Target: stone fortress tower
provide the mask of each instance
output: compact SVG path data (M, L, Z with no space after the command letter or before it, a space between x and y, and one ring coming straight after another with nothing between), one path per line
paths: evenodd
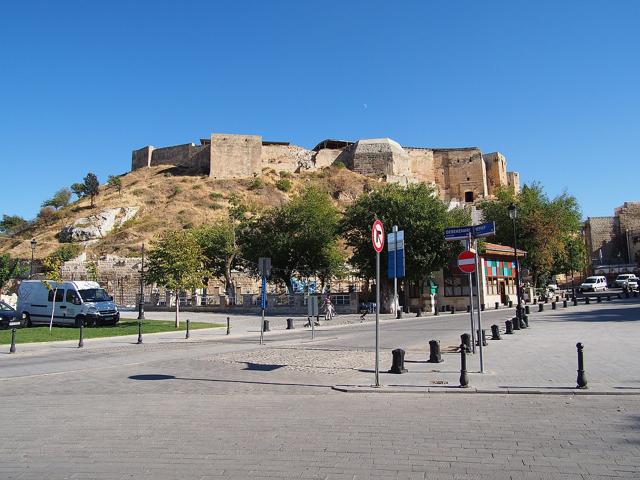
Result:
M402 184L425 182L435 185L442 200L449 202L470 203L493 195L498 187L506 187L516 192L520 191L519 173L507 171L506 158L498 152L483 154L477 147L451 148L404 147L390 138L364 139L355 142L330 139L323 140L311 150L284 142L270 142L257 135L214 134L207 139L201 139L199 146L193 143L159 148L148 146L132 152L132 170L159 165L170 165L183 167L197 174L208 174L211 178L220 179L245 178L261 174L264 168L290 172L313 171L340 162L353 172Z

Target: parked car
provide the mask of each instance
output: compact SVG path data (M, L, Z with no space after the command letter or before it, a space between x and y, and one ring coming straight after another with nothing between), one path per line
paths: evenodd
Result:
M22 326L19 318L17 318L16 311L8 304L3 301L0 301L0 328L5 329Z
M607 291L607 282L605 276L593 276L591 277L587 277L584 282L580 285L579 290L582 292L586 292L590 291L592 292L603 291Z
M552 292L555 292L560 289L559 288L557 284L553 283L551 283L547 285L547 289Z
M17 312L26 326L38 324L50 324L53 309L53 324L78 326L83 325L89 326L107 324L114 325L119 321L120 315L112 298L97 282L85 281L73 281L57 282L50 280L43 281L37 280L26 280L21 283L18 292Z
M638 278L633 274L620 274L614 282L614 286L620 288L626 288L630 290L634 290L638 288Z

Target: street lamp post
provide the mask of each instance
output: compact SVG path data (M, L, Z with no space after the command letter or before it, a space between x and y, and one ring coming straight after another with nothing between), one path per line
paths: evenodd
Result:
M140 295L138 307L138 319L140 320L145 319L144 312L144 242L141 248L141 257L142 257L141 261L140 280Z
M516 273L516 293L517 297L516 316L519 323L522 323L522 300L521 289L520 274L519 263L517 253L517 242L516 227L517 209L516 205L512 203L508 208L509 217L511 218L512 222L513 229L513 233L514 241L513 239L514 257Z
M31 279L33 275L33 270L34 256L37 243L35 239L30 240L31 251L31 255L30 270L29 279Z

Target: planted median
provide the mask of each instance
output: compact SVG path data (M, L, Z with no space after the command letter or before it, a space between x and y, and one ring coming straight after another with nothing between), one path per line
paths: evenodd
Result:
M39 326L35 327L17 329L16 343L25 343L70 340L77 340L79 336L79 329L71 327L53 327L50 332L48 326ZM138 335L138 320L124 320L115 325L84 328L84 339L132 335ZM184 320L179 328L175 328L174 321L142 320L142 329L144 334L164 332L178 332L187 330ZM190 330L222 327L223 325L214 323L190 322ZM11 330L0 330L0 344L11 344Z

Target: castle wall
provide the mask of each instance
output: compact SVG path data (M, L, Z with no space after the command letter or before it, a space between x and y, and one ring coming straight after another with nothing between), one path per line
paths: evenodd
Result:
M153 146L147 146L137 150L132 151L132 164L131 169L132 171L140 168L149 167L151 164L151 159L154 148Z
M254 135L211 134L210 166L209 175L212 178L236 178L251 177L252 175L261 173L262 165L262 137Z
M281 171L294 172L312 168L313 164L313 159L315 152L306 149L295 145L262 145L261 154L261 162L262 168L272 168L277 172Z
M490 195L494 195L499 187L508 186L509 183L506 166L506 159L500 152L493 152L484 155L487 170L488 190ZM518 186L519 184L519 178L518 180Z
M342 149L331 149L325 148L318 151L315 156L314 159L315 168L321 168L326 167L331 165L337 161L342 161L346 167L348 160L341 158L347 155L346 151Z
M436 172L436 185L443 190L441 195L445 201L455 198L464 201L466 192L473 192L473 201L487 195L487 175L482 155L479 149L475 148L445 149L434 149L433 153Z
M406 151L396 142L387 138L381 139L371 139L358 141L353 150L353 161L352 159L353 170L364 175L377 176L385 175L389 177L394 176L404 176L410 174L409 163L409 157Z
M208 157L209 145L183 144L169 147L155 148L152 153L149 166L168 165L180 166L199 171L208 171Z
M520 177L518 172L507 172L508 186L512 192L516 194L520 193L521 188L520 187Z
M413 148L405 148L409 157L409 163L410 175L414 176L419 181L430 183L436 183L436 177L434 159L433 150L429 149Z

